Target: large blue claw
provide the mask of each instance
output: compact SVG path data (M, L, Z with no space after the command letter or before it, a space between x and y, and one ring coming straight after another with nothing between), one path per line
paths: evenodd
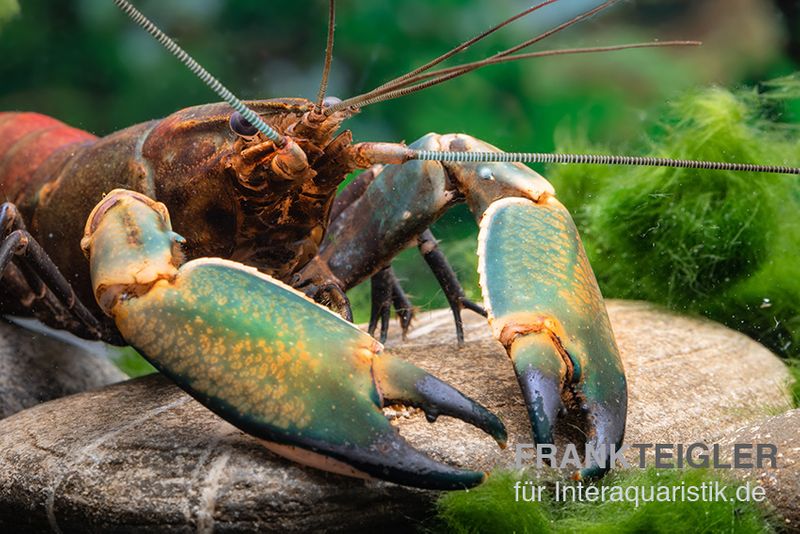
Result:
M484 473L438 463L407 443L385 417L381 409L391 402L420 407L431 420L442 414L457 417L484 430L503 446L507 434L499 419L483 407L425 371L382 352L382 345L359 329L284 284L249 267L230 261L207 257L184 263L179 244L183 240L171 231L166 207L140 194L116 189L98 205L88 220L83 246L90 258L93 284L98 303L115 321L123 337L162 372L211 410L245 431L263 440L270 449L301 463L352 476L373 477L422 488L451 489L471 487L483 481Z
M534 437L537 443L553 443L553 434L562 406L578 415L584 422L586 445L604 453L606 461L600 464L596 462L582 470L579 476L599 476L609 469L610 447L621 447L624 434L627 403L626 381L621 361L601 295L574 225L566 209L552 196L545 194L537 202L524 198L505 198L490 205L480 222L479 268L484 299L494 334L503 343L512 359L530 416Z

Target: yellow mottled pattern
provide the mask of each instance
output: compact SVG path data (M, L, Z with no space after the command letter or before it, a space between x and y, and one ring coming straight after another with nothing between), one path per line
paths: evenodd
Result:
M553 332L572 356L587 364L589 359L614 367L619 367L616 345L599 288L574 224L567 210L552 196L541 204L521 199L508 199L489 211L488 217L482 224L483 248L487 257L482 259L482 282L492 310L492 328L498 335L506 324L526 324L531 326L551 324Z
M117 323L124 337L163 369L206 397L219 400L236 408L239 416L261 421L282 429L302 429L319 420L324 420L334 412L336 392L332 391L338 387L350 395L367 395L372 387L370 376L371 352L364 353L362 335L357 332L343 336L335 331L341 321L326 312L310 324L319 330L308 329L309 321L299 320L312 304L295 299L266 298L247 287L239 288L205 275L198 277L191 268L182 271L174 283L160 281L144 296L121 303L115 311ZM324 334L329 330L336 335L327 345Z

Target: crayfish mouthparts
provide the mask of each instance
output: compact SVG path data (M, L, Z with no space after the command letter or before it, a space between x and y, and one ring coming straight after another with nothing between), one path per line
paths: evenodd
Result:
M290 137L286 137L286 144L278 149L271 163L271 168L274 173L283 179L289 181L298 181L307 178L309 174L313 177L314 171L309 168L309 162L306 154L297 142Z
M234 148L228 155L225 165L233 171L238 182L243 186L254 191L263 191L276 182L289 183L300 183L313 177L317 174L310 166L307 155L301 146L291 137L285 136L285 145L278 147L273 141L256 139L240 139L235 142Z

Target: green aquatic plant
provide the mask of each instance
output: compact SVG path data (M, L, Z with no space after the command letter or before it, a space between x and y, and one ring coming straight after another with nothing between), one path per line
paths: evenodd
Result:
M115 347L111 349L111 358L115 365L128 376L132 378L143 376L156 372L156 369L135 350L131 347Z
M468 492L454 492L443 495L437 503L437 530L462 534L504 532L547 534L566 533L604 533L618 534L647 532L652 533L682 532L727 533L756 533L773 532L771 515L754 502L735 500L737 484L707 470L661 470L650 469L641 471L621 471L608 476L598 483L600 489L618 487L621 494L628 497L620 500L608 498L604 501L573 500L570 493L557 500L553 482L536 481L534 485L545 484L551 489L542 492L542 498L529 502L518 501L515 484L526 477L507 472L494 472L486 483ZM728 501L709 498L692 501L687 496L686 488L718 487L723 488ZM649 500L650 487L658 496L660 487L671 488L663 493L679 496L673 500ZM643 499L637 503L633 497L637 492Z
M800 355L800 264L795 255L800 245L800 182L796 176L657 168L621 168L553 167L547 173L560 192L567 191L566 204L576 215L592 263L606 297L641 299L659 303L679 311L704 315L750 335L784 356ZM679 158L796 165L800 162L798 125L791 121L800 98L800 77L792 76L767 83L756 89L733 92L718 87L696 91L675 100L646 142L648 153ZM600 152L583 143L582 150Z

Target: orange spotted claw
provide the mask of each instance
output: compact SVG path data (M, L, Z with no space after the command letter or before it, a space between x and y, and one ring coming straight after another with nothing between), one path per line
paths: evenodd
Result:
M432 421L439 415L455 416L486 431L503 446L507 435L501 421L485 408L421 369L384 353L378 341L283 283L233 261L205 258L183 263L179 236L172 232L166 207L141 194L115 189L94 210L88 220L82 247L90 259L93 285L97 302L115 321L123 337L160 370L207 407L246 432L264 440L266 446L285 457L316 467L352 476L373 477L422 488L451 489L475 486L484 479L484 473L450 466L433 460L407 443L384 417L381 408L391 402L420 407Z
M623 367L601 294L572 219L566 209L552 195L543 195L537 203L527 198L512 197L494 201L482 215L479 242L479 267L484 302L494 334L504 345L512 360L528 411L535 440L541 444L553 444L553 430L559 418L570 410L581 418L586 444L605 456L604 461L584 468L577 476L596 477L607 471L612 448L620 449L624 437L627 406L627 387Z

